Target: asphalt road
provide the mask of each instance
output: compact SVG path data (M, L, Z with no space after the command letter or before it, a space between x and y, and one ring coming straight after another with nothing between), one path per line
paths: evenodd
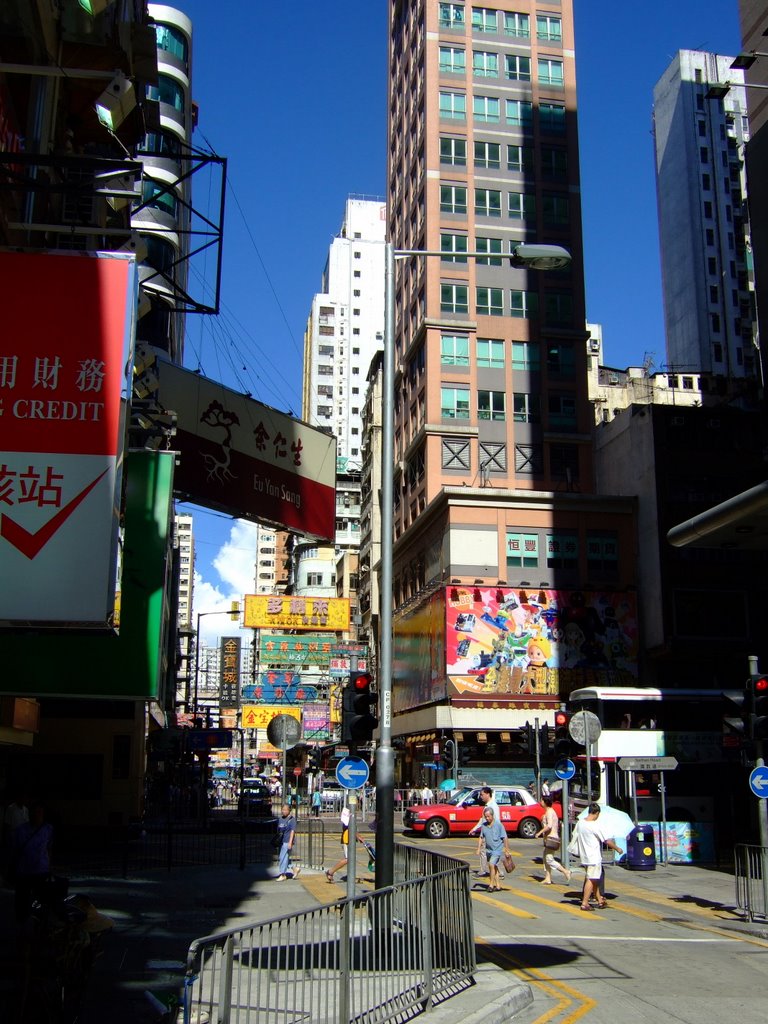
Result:
M704 868L678 867L687 889L706 892L709 880L711 898L689 898L683 903L622 868L610 867L605 874L609 909L586 914L579 909L583 873L577 866L571 884L541 885L540 843L510 839L517 866L500 893L485 893L485 880L478 879L472 892L479 961L486 957L531 984L535 1002L515 1017L516 1024L621 1024L731 1022L754 1024L765 1021L768 984L768 940L746 931L730 931L729 916ZM468 860L473 869L479 867L475 853L476 840L456 837L433 843L404 835L401 839ZM664 883L663 873L652 882Z

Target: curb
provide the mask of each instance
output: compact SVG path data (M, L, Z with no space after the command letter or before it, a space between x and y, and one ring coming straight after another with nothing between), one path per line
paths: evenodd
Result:
M429 1019L456 1022L462 1024L504 1024L532 1003L534 998L530 985L517 979L508 971L492 963L484 963L475 973L476 985L447 999L433 1008L428 1015ZM480 991L493 992L493 998L479 1000Z

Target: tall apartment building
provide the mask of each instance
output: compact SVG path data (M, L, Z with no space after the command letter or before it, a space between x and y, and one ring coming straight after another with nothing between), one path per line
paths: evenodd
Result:
M326 427L338 437L339 471L359 470L362 460L362 413L368 368L373 355L383 344L383 319L385 208L384 202L350 197L346 203L344 219L338 235L332 242L322 277L321 292L314 296L305 334L303 384L303 419L322 427Z
M390 0L388 235L396 249L438 250L443 256L399 259L395 268L394 588L395 622L394 735L404 737L406 752L399 769L401 781L416 781L437 729L451 731L484 766L521 756L515 733L535 707L544 722L568 688L558 667L557 631L543 624L563 622L569 604L594 604L597 618L612 601L610 592L629 585L632 578L632 518L627 503L594 495L591 450L591 410L587 395L586 346L572 2L500 0L488 5L432 0ZM510 249L523 241L564 245L574 258L564 271L538 272L509 264ZM535 621L550 665L536 683L524 644L508 645ZM508 629L513 607L520 629Z
M703 371L730 377L754 377L758 372L756 320L744 148L749 138L743 71L731 69L733 58L704 52L683 50L676 55L654 88L654 131L659 225L667 357L670 371L688 372ZM731 83L723 96L722 84Z

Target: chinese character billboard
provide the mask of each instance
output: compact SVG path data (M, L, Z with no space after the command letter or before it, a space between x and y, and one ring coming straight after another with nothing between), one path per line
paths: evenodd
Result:
M259 646L260 659L262 663L274 665L302 665L307 664L328 667L331 651L331 642L327 637L307 635L269 634L260 633Z
M133 257L121 254L4 253L0 253L0 279L3 283L3 329L0 333L0 578L13 581L13 586L0 589L0 620L34 623L39 626L76 623L98 628L109 626L114 609L122 444L121 397L125 392L135 309L135 267Z
M239 703L239 691L241 660L241 639L237 637L220 637L220 662L219 699L221 708L236 708Z
M349 598L319 598L273 595L245 595L244 625L246 628L275 629L344 631L348 629L350 620Z
M160 385L159 398L165 408L177 414L177 432L173 441L180 454L175 487L191 501L247 519L298 531L326 540L335 537L336 439L329 434L201 376L162 360L157 366Z

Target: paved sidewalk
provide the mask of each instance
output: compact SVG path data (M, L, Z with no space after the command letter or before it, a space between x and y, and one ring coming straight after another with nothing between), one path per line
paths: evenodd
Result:
M239 872L236 868L208 867L146 872L126 879L73 875L69 891L87 894L100 911L114 919L116 927L106 943L106 951L93 972L81 1024L149 1024L160 1019L147 992L159 999L177 989L183 974L186 952L192 940L220 930L294 913L344 897L345 883L329 885L321 871L304 868L299 879L277 882L275 867L261 864ZM694 866L680 865L633 872L610 866L606 880L606 893L622 896L622 887L631 886L635 894L667 909L670 917L697 917L699 923L768 937L768 926L743 921L735 911L735 888L732 874ZM443 1003L423 1019L434 1024L490 1024L507 1020L531 1001L530 987L494 965L482 962L474 988ZM14 1023L7 1011L13 986L14 942L11 891L0 889L0 1020ZM359 878L370 874L359 867ZM532 866L536 855L531 848Z

